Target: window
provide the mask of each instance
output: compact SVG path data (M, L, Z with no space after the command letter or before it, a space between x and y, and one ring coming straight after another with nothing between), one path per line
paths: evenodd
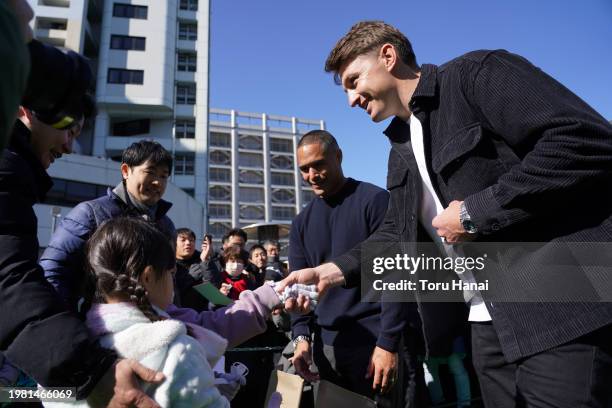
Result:
M285 152L292 153L293 151L293 141L291 140L275 138L270 138L270 151Z
M288 157L283 155L276 155L271 157L271 168L282 169L292 169L293 167L293 161L292 157Z
M295 215L295 208L293 207L282 207L272 206L272 218L276 220L292 220Z
M196 88L195 84L177 84L176 95L176 103L181 104L194 105L196 97Z
M227 218L231 217L231 207L230 205L218 204L210 204L209 207L209 215L210 217L221 218Z
M239 152L239 165L249 167L263 167L263 159L261 154L255 153L249 153Z
M265 212L263 208L258 206L246 206L240 205L240 218L244 219L263 220L265 217Z
M143 37L136 37L120 35L112 35L111 40L110 49L131 50L145 50L145 45L146 39Z
M210 199L215 200L220 200L224 201L231 200L231 192L229 187L225 186L212 186L209 190L209 195Z
M255 150L262 150L263 143L261 137L249 135L240 135L239 140L239 147L241 148Z
M127 4L118 3L114 3L113 12L114 17L132 18L139 19L147 19L148 10L147 6L142 6Z
M46 204L73 207L82 202L94 199L106 195L106 193L108 186L61 179L53 178L53 185L51 189L48 193L44 202Z
M230 165L231 163L231 157L229 152L214 150L216 151L211 151L210 156L210 164L226 165Z
M180 0L180 9L182 10L197 11L198 9L198 0Z
M192 153L186 153L180 154L176 153L174 160L174 175L194 175L194 169L195 155Z
M143 84L144 74L144 70L135 70L112 68L108 68L108 83L115 84Z
M195 139L195 120L175 120L175 137L182 139Z
M294 203L294 194L292 191L285 189L274 189L272 193L272 202L277 203L284 203L282 204L289 203Z
M39 0L38 4L44 6L57 7L61 7L66 8L70 7L70 0Z
M183 191L192 197L194 197L195 193L195 189L193 188L182 188Z
M263 184L264 182L264 177L262 172L258 171L245 170L241 170L240 173L239 180L241 183L258 184Z
M289 173L282 173L272 172L271 175L271 184L274 185L280 185L293 186L294 182L294 179L293 174Z
M210 181L225 182L230 182L231 180L231 173L230 169L218 168L211 168L210 167L209 172Z
M240 201L248 202L263 203L264 201L264 193L263 189L259 188L249 187L240 187L240 191L239 198Z
M114 122L112 128L113 128L112 133L113 136L129 136L142 135L151 132L151 121L148 119L139 119L137 120L130 120L123 122Z
M67 19L54 18L42 17L36 17L36 28L44 30L67 30Z
M186 40L193 41L197 40L197 24L193 23L189 23L181 22L179 24L179 40Z
M192 72L196 72L197 56L195 53L179 52L178 55L177 70L179 71Z
M210 135L210 144L211 146L222 147L231 147L231 143L230 134L224 133L215 132L211 132Z
M117 122L113 123L112 128L112 136L131 136L150 133L150 119L141 119L139 120L133 120L129 121Z

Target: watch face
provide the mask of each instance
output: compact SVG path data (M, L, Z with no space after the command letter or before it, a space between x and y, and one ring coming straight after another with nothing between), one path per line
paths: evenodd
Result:
M463 220L462 223L463 228L465 229L467 233L476 233L476 229L477 231L475 224L470 220Z

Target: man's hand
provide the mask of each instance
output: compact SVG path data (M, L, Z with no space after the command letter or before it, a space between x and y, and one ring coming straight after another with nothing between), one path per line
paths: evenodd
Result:
M213 251L213 247L212 242L208 236L205 236L202 242L200 258L202 262L205 262L209 260L212 255Z
M282 293L286 287L296 283L311 284L315 284L320 298L330 288L336 286L342 286L345 282L344 277L340 269L334 263L326 263L314 268L307 268L295 271L290 274L284 279L277 284L275 288L278 293ZM310 310L300 307L300 298L298 297L297 301L293 299L288 299L285 304L285 308L291 312L305 313ZM301 303L303 306L307 299Z
M455 244L459 242L472 240L473 238L472 234L468 234L463 227L460 221L460 207L463 201L452 201L446 209L432 220L432 225L437 231L438 236L444 238L446 243L451 244Z
M381 393L387 393L394 385L396 380L398 359L397 353L393 353L385 350L377 346L373 351L367 371L366 378L373 378L372 388L375 390L380 387Z
M163 373L152 370L145 367L136 361L131 359L120 359L109 369L96 385L94 389L87 398L87 405L93 407L102 407L121 408L128 407L159 408L159 405L151 398L146 395L141 389L138 377L146 382L158 384L162 382L165 378Z
M315 373L310 370L310 365L312 364L312 360L310 348L310 345L308 341L299 341L294 351L294 356L290 360L293 364L296 370L296 373L306 381L311 382L319 381L319 374Z

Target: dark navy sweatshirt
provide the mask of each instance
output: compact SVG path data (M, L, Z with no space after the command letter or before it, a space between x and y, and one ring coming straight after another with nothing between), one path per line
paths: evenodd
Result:
M303 209L293 221L290 235L289 265L292 271L317 266L343 254L367 238L382 224L387 208L389 197L388 192L374 185L348 178L341 190L332 197L326 198L315 198ZM360 301L360 288L335 287L329 290L319 303L313 314L301 316L292 316L292 333L294 338L300 335L310 335L314 329L325 344L337 346L368 345L376 345L389 351L397 351L404 323L404 306L400 303L369 303Z

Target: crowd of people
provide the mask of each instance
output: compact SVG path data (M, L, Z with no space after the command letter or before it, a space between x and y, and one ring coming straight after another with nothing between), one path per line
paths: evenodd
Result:
M122 178L101 197L80 203L62 218L40 258L34 204L42 202L53 183L46 170L63 155L72 153L74 141L95 114L92 73L84 57L33 41L28 24L33 14L25 0L0 1L0 52L12 58L3 58L1 84L0 233L0 386L72 387L78 400L70 402L44 401L45 406L165 407L169 406L218 407L263 406L270 372L279 364L313 384L325 380L365 397L379 407L423 407L444 402L438 366L446 363L454 380L457 408L475 405L468 370L474 370L485 407L612 407L612 304L608 301L541 302L500 302L479 291L465 291L456 302L362 300L360 288L362 253L371 243L402 242L407 253L416 251L409 243L430 242L441 256L457 257L462 243L474 241L608 242L611 235L612 126L579 98L523 58L505 51L475 51L440 66L418 65L410 43L402 33L384 22L367 21L356 24L332 49L325 66L346 92L350 106L363 108L375 123L395 116L386 132L391 144L387 190L343 175L343 153L333 134L319 129L304 134L296 146L296 159L302 178L317 196L292 220L287 265L281 261L279 242L266 241L246 247L249 237L241 228L229 229L216 250L211 234L198 238L188 225L177 229L167 213L173 204L163 199L174 157L156 141L140 140L123 151L119 166ZM535 274L500 278L511 291L547 289ZM256 354L250 362L244 349L260 350L274 346L286 349L281 353ZM573 275L558 287L579 285L582 277ZM467 270L459 278L472 283L482 278Z

